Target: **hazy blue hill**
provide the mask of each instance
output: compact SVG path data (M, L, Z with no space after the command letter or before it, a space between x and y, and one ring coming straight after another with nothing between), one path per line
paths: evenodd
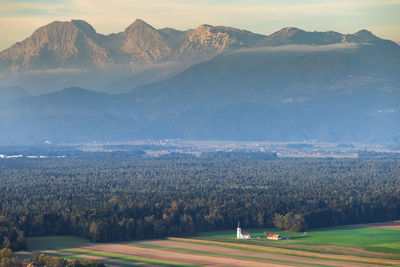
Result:
M329 47L292 47L278 50L248 50L220 55L210 61L196 65L166 81L137 88L130 93L136 97L147 103L147 111L160 116L159 125L163 125L157 132L167 133L171 128L175 137L200 138L275 140L290 140L319 139L332 141L345 140L362 140L366 141L391 140L400 132L398 124L400 107L400 74L397 67L399 61L398 48L389 55L380 45L369 45Z
M363 92L368 94L370 87L376 93L387 87L392 88L393 93L398 92L399 76L400 72L396 67L400 58L394 54L388 55L379 52L379 47L364 46L358 47L348 47L344 46L337 49L334 47L324 51L325 47L299 47L294 50L290 47L285 50L248 50L220 55L207 62L196 65L170 79L165 81L136 88L131 93L145 101L156 104L154 108L170 108L174 110L180 107L185 108L216 106L229 103L246 102L259 102L271 105L279 106L285 103L303 102L310 98L323 96L330 93L353 95L357 92ZM391 90L385 91L391 100Z
M53 93L27 98L16 100L7 105L11 108L6 111L9 112L14 112L17 114L33 114L37 115L50 114L79 114L102 113L104 112L110 100L107 94L91 91L76 87L70 87Z
M14 143L42 143L46 140L51 140L55 142L80 142L112 140L128 140L140 134L143 128L142 122L136 120L131 106L132 101L129 97L122 95L115 96L103 93L100 93L76 87L71 87L52 93L5 102L3 105L3 111L0 115L0 131L3 144Z

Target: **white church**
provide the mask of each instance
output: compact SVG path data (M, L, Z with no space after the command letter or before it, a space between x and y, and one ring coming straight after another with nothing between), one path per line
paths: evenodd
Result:
M242 231L240 227L240 223L238 220L237 233L237 239L250 239L251 237L249 233L245 231Z

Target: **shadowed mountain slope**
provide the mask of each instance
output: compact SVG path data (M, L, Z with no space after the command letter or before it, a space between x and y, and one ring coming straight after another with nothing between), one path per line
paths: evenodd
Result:
M2 140L12 140L16 142L41 142L48 140L59 142L129 140L140 138L179 138L202 139L291 141L313 140L337 142L392 142L400 138L400 75L398 65L400 61L399 47L384 43L349 44L314 46L297 45L239 50L221 54L210 60L193 66L168 80L139 87L128 93L112 95L76 88L69 88L55 93L10 101L3 106L6 111L2 113L0 121ZM69 126L73 134L69 134Z

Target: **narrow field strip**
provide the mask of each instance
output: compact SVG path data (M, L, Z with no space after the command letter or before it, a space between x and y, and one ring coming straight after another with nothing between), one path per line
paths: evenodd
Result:
M283 248L272 247L253 245L233 243L228 243L224 242L194 239L170 237L166 239L168 240L178 242L218 246L227 248L238 249L249 251L258 252L269 253L273 253L285 255L298 256L310 258L323 259L338 261L352 262L361 263L372 264L385 265L400 266L400 261L398 260L383 259L362 257L345 255L331 254L325 254L321 253L287 249Z
M58 251L80 254L83 254L108 258L121 260L129 262L136 262L152 264L163 266L179 266L194 267L198 267L198 265L192 265L179 262L168 261L162 260L157 260L153 259L127 255L111 253L107 252L91 251L92 250L78 249L71 248L69 249L62 249Z
M128 244L133 244L143 246L154 248L167 249L192 253L199 254L211 255L215 256L232 257L246 259L260 260L265 261L280 263L294 264L299 265L315 266L324 267L330 267L334 265L329 265L317 264L301 262L285 260L271 259L259 257L249 256L238 255L228 254L216 253L198 250L192 249L179 248L173 247L163 246L145 243L137 242L133 242Z

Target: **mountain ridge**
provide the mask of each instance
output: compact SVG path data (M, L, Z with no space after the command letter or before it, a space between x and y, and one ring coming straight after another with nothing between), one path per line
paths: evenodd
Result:
M287 27L268 35L257 34L250 31L224 26L215 26L207 24L203 24L194 29L181 31L170 28L157 29L142 20L137 19L122 31L106 35L96 32L93 26L83 20L55 21L39 28L29 37L0 52L0 76L1 86L20 85L33 95L41 94L70 86L78 86L94 90L112 93L126 92L138 86L167 79L195 64L206 61L222 53L236 51L242 49L253 49L267 47L278 47L286 45L323 45L347 43L378 43L384 47L399 46L391 41L380 39L368 31L362 30L352 34L343 34L331 31L327 32L309 32L293 27Z
M111 67L117 64L128 64L159 63L170 60L181 60L186 57L192 58L205 57L209 58L224 51L234 49L276 45L300 44L317 45L350 42L359 42L374 41L380 39L367 30L361 30L353 34L343 34L331 31L325 32L309 32L293 27L286 27L269 35L263 35L244 30L223 26L215 26L204 24L192 30L180 31L170 28L156 29L141 19L137 19L122 32L105 35L97 33L93 26L83 20L55 21L39 28L29 37L0 52L0 71L21 71L26 70L77 67L94 67L100 69Z

